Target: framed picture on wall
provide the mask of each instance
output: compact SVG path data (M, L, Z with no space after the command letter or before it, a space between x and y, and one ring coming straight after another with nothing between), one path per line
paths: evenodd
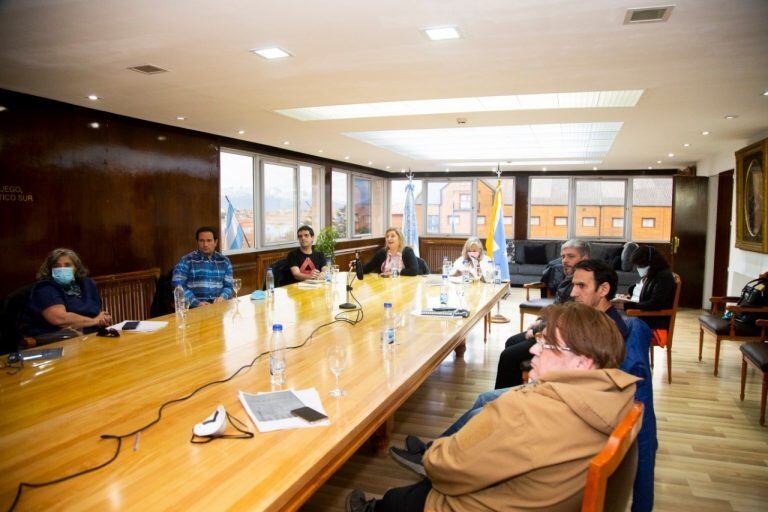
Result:
M768 252L768 168L766 159L768 152L768 138L736 152L736 247L745 250L764 253Z

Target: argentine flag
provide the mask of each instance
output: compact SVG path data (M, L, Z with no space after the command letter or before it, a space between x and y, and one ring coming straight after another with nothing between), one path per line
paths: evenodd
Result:
M414 186L411 179L405 187L406 197L403 215L403 232L406 244L412 248L416 256L419 257L419 241L417 229L416 210L416 206L414 192Z
M495 265L500 267L502 281L509 281L509 268L507 258L507 247L505 237L503 218L503 202L501 180L498 180L494 198L490 223L486 243L486 252L492 259Z
M231 203L227 198L228 206L225 227L225 232L227 244L227 250L239 249L242 248L244 239L244 232L235 216L235 211Z

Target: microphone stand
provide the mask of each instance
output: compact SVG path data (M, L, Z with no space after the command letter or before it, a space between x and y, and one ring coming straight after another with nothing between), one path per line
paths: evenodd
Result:
M346 290L346 302L339 305L339 309L357 309L357 305L350 302L350 293L352 290L352 284L356 277L356 272L348 271ZM351 273L351 278L349 277Z

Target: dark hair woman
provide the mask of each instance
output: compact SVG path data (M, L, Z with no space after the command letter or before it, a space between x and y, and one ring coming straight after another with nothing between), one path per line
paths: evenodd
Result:
M673 305L676 289L676 284L668 263L661 253L651 246L641 246L633 252L630 258L631 263L636 266L637 271L641 278L639 282L629 288L630 300L623 303L624 309L655 310L670 309ZM669 319L664 317L641 317L653 329L669 329Z
M24 335L33 337L58 331L64 329L74 329L89 332L110 324L112 319L109 313L101 310L101 302L96 285L93 280L87 277L88 271L74 251L64 248L57 248L50 253L39 269L37 276L37 281L32 290L28 304L22 320Z

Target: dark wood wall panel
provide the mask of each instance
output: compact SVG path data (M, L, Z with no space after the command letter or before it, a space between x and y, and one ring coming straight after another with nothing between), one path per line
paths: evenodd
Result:
M446 238L419 238L420 251L420 255L428 264L432 273L441 273L443 257L447 256L452 264L461 254L462 249L466 239Z

